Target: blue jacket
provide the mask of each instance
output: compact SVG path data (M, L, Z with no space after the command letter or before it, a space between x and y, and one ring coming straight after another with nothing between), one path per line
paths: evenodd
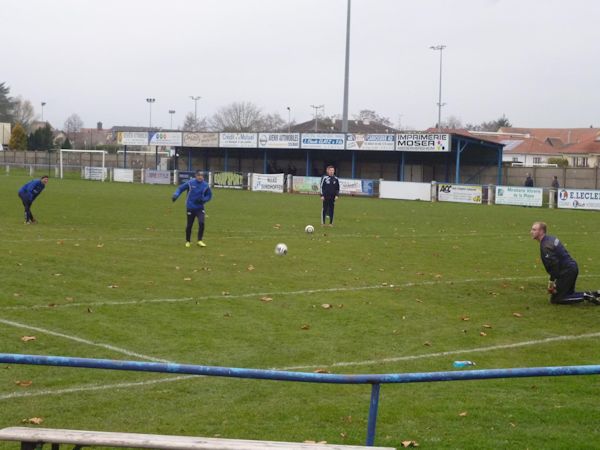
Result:
M188 191L186 205L187 209L195 210L198 209L203 209L205 203L211 200L212 196L211 190L207 182L205 181L200 182L194 178L182 184L181 184L172 197L173 202L185 191Z
M540 242L541 259L546 270L552 280L556 280L565 270L573 269L577 269L577 263L570 255L558 238L546 234Z
M18 192L20 196L25 196L32 203L38 195L45 189L45 185L40 179L36 179L27 183L20 188Z

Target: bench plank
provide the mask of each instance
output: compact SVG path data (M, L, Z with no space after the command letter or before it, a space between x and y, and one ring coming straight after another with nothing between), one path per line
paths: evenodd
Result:
M287 450L361 450L367 449L378 450L395 450L389 447L370 447L346 445L299 443L247 440L162 435L76 430L20 427L10 427L0 430L0 441L36 442L93 446L141 448L171 450L260 450L264 449Z

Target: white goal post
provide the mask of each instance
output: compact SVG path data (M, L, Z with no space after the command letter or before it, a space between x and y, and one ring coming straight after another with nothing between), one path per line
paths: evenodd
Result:
M104 173L105 167L105 163L107 151L101 150L85 150L65 149L60 149L59 161L60 171L60 178L63 179L63 152L68 153L102 153L102 170ZM104 176L102 180L104 182Z

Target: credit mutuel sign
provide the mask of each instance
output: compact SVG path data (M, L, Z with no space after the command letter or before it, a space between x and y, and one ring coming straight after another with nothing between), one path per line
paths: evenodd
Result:
M396 135L396 151L422 152L450 152L451 147L450 134L442 133L404 133Z

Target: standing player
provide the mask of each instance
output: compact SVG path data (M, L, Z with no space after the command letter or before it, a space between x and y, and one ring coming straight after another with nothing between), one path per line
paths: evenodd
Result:
M334 175L335 171L334 166L330 165L326 169L326 174L322 176L320 183L321 198L323 206L322 211L322 217L321 224L325 225L326 216L329 216L329 226L333 226L335 200L338 200L339 190L339 179Z
M23 203L24 209L25 224L33 224L37 223L31 211L31 206L34 201L44 189L49 179L46 174L39 179L33 180L25 184L19 189L18 194Z
M184 191L188 191L186 204L187 212L186 241L185 247L191 247L191 233L193 224L196 218L198 219L198 238L197 245L200 247L207 247L203 241L203 237L205 225L205 215L204 204L212 199L212 194L211 190L208 184L204 179L203 173L199 169L195 174L195 178L181 184L172 197L173 203Z
M551 295L550 301L554 304L571 304L580 303L586 300L596 305L600 305L600 291L588 292L575 292L575 285L578 275L578 267L576 262L569 254L558 238L546 234L547 227L544 222L535 222L532 226L530 232L532 238L540 242L540 249L542 262L550 278L548 285L548 291Z

